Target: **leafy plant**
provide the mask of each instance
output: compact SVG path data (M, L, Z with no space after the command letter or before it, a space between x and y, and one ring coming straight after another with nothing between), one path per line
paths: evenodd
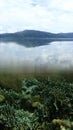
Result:
M70 128L71 130L73 119L73 82L70 82L68 81L64 78L59 78L41 77L36 77L38 78L23 79L21 88L17 91L11 88L5 88L1 86L0 91L0 125L2 128L2 130L39 130L37 129L44 130L60 130L60 122L69 121L67 122L71 123ZM66 129L65 126L62 128ZM55 120L55 124L54 122Z

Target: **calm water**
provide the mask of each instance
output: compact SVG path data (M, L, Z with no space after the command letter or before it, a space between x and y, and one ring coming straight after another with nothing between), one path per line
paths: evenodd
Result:
M51 69L65 69L67 70L73 68L73 42L65 41L67 42L63 41L65 42L54 42L50 43L50 45L41 46L37 47L27 48L23 46L21 46L15 43L0 43L0 67L3 68L5 67L5 70L7 66L8 67L10 68L14 67L15 70L18 67L22 68L22 67L26 68L30 68L29 67L33 69L34 70L36 69L37 70L39 66L39 68L43 68L43 67L47 69L48 71L51 67Z

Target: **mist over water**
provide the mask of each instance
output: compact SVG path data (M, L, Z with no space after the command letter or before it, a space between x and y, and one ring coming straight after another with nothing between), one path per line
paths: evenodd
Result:
M45 70L47 71L54 70L52 71L57 70L68 70L73 69L73 43L72 41L68 42L63 41L61 42L53 42L49 44L51 45L46 45L37 47L27 48L23 46L19 45L15 43L0 43L0 69L6 71L4 70L8 70L12 71L15 70L15 71L19 70L30 71L30 70L34 72L35 71Z

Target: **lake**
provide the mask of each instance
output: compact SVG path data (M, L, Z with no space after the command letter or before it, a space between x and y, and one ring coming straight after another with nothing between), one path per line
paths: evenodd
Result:
M1 70L3 69L4 71L9 69L10 70L21 70L19 71L24 70L25 72L26 68L29 72L30 70L32 71L37 71L41 69L41 70L45 69L46 71L53 70L68 70L73 69L73 41L58 41L60 42L56 41L58 42L51 42L50 44L42 46L36 47L27 48L23 46L19 45L15 43L0 43L0 66Z

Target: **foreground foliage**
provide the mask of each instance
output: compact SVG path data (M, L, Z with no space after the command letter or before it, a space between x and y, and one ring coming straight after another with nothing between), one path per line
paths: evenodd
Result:
M24 79L22 82L22 86L19 91L7 88L8 89L1 87L0 90L0 128L3 130L72 130L73 128L73 82L70 82L63 78L58 79L52 78L48 78L50 77L45 78L37 77L38 78Z

